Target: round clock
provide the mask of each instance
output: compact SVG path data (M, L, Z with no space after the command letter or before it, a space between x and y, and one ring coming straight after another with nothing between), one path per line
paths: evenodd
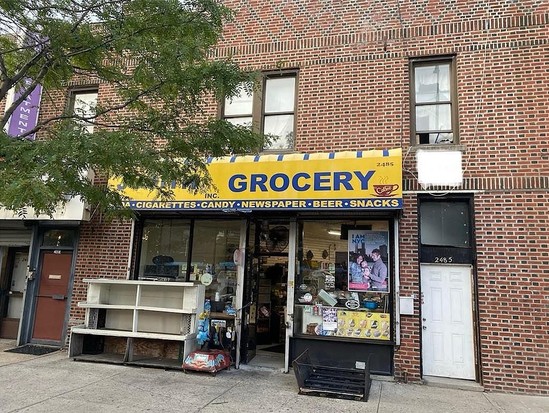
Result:
M213 278L211 274L209 273L204 273L203 275L202 273L201 280L200 278L202 284L206 286L209 286L212 282Z

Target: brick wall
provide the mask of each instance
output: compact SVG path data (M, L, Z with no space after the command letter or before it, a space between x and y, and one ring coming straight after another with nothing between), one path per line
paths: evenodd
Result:
M548 104L549 100L549 4L545 2L471 1L449 2L440 1L332 2L304 1L282 2L234 0L224 2L236 10L236 21L228 26L216 56L231 55L244 66L258 69L299 68L299 85L297 119L297 151L308 152L403 147L405 207L401 223L400 252L401 294L419 294L418 231L416 193L426 191L416 182L415 149L410 146L408 62L411 57L455 55L457 62L460 145L463 151L464 185L459 188L431 188L439 191L452 193L458 190L476 192L474 204L478 255L475 277L478 288L480 339L481 380L487 390L548 394L547 365L549 354L547 286L549 282L547 266L547 195L549 184ZM395 354L395 377L406 380L419 380L421 376L421 356L419 307L416 301L416 315L401 317L401 344Z
M481 194L475 197L475 214L478 255L477 278L481 345L481 362L485 387L491 389L512 392L517 390L549 394L549 294L549 220L548 216L549 206L547 191L503 191Z
M87 284L81 281L85 278L99 278L104 277L109 278L126 279L128 270L128 258L130 251L132 224L126 220L104 221L100 214L95 214L90 222L80 225L80 232L75 270L74 281L69 318L69 327L82 324L85 316L85 309L79 308L76 303L86 300Z
M400 272L400 292L402 296L419 296L420 292L419 277L418 248L417 241L418 233L417 200L415 195L406 195L403 200L405 207L400 222L399 252ZM414 304L414 316L401 316L400 332L401 336L401 344L395 352L394 364L395 378L404 381L417 381L421 380L420 324L419 315L419 300L415 299Z

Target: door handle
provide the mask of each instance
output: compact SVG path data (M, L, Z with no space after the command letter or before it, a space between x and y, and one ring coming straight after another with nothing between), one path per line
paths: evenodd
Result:
M55 300L65 300L66 296L62 295L52 295L51 298Z

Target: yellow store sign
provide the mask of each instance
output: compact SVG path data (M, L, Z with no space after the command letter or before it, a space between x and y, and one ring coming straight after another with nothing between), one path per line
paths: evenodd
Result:
M173 187L174 198L168 201L157 200L155 193L147 190L126 188L118 179L111 179L109 184L119 189L129 200L127 205L136 210L218 210L231 211L274 210L289 209L296 210L319 209L349 210L360 209L390 210L402 208L402 162L400 149L370 151L250 156L235 156L208 160L208 169L214 185L208 193L195 193L184 188Z

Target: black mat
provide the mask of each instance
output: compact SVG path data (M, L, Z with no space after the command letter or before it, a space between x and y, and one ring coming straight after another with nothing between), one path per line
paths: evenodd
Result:
M265 351L279 353L284 353L285 351L285 345L283 344L279 344L269 347L260 349L262 350L260 351Z
M5 352L19 353L23 354L36 355L42 355L54 352L59 350L59 347L44 346L40 345L27 344L11 349L5 350Z

